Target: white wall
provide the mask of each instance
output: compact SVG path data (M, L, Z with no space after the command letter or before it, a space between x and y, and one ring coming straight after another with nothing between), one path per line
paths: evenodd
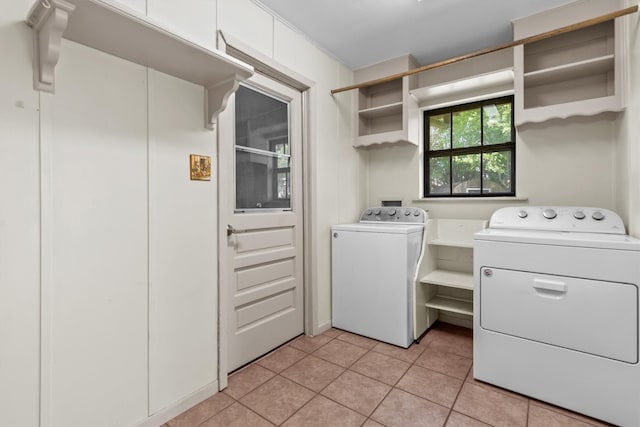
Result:
M217 388L217 182L189 181L188 154L211 155L216 168L217 134L204 129L203 88L65 40L56 72L56 94L40 93L32 89L32 32L24 22L31 0L0 0L4 9L0 21L0 103L0 197L0 311L4 320L0 324L0 425L24 427L43 425L72 427L78 425L132 425L159 411L168 413L191 399L202 399ZM149 16L186 39L214 49L217 27L226 30L257 50L315 82L311 104L313 143L310 157L316 189L314 221L318 242L315 254L318 287L317 314L320 324L330 325L330 224L355 220L365 203L365 155L351 148L351 93L332 97L329 90L352 83L351 71L249 0L191 0L178 3L168 0L121 0L122 5Z
M31 59L31 32L23 22L30 2L26 0L16 1L2 0L3 12L0 16L0 52L4 58L0 63L0 315L0 411L0 425L15 426L34 426L38 424L39 389L40 277L40 204L39 143L38 139L39 105L38 93L32 90Z
M638 119L640 113L640 15L636 13L625 18L627 31L628 59L629 67L628 78L629 96L627 100L627 108L617 127L619 145L616 160L617 170L616 183L617 207L618 211L623 212L628 220L628 230L630 234L640 238L640 123ZM634 1L630 0L626 2L628 6L636 5Z

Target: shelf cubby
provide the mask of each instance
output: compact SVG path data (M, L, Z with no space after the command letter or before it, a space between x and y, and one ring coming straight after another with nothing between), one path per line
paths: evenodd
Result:
M618 18L514 48L515 124L519 125L575 116L588 116L606 112L616 112L624 109L624 78L625 56L623 23ZM582 0L513 21L514 37L520 39L592 18L605 13L612 12L619 1L605 2L594 0Z

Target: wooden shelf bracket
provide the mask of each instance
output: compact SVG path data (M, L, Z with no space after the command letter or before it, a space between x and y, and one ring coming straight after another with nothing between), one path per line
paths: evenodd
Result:
M214 130L217 123L218 114L225 109L229 98L238 88L240 81L245 80L242 76L236 75L233 77L205 88L206 89L205 96L205 127L211 130Z
M75 5L63 0L43 0L35 3L29 13L27 22L34 30L33 42L34 46L34 71L34 89L50 92L54 92L55 74L55 67L59 59L62 36L67 26L69 15L75 10Z

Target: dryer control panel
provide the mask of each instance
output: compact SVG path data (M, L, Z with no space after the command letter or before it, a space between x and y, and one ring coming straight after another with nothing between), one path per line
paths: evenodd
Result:
M499 209L493 213L490 221L489 228L555 231L615 234L625 234L625 227L619 215L612 211L606 209L587 207L539 206L524 206L522 207L508 207Z
M428 218L427 213L423 209L411 207L387 206L382 207L374 207L365 209L362 213L360 218L360 222L381 222L419 224L424 224Z

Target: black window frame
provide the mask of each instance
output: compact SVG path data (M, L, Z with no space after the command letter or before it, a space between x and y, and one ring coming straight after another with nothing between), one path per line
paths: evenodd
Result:
M512 197L516 195L516 134L514 118L514 95L505 96L429 110L423 111L423 198L467 198ZM438 150L430 150L430 117L443 114L450 113L451 130L453 129L453 113L480 107L480 145L472 147L452 148L453 130L451 132L449 148ZM505 151L511 151L511 187L512 191L499 193L483 192L483 154ZM484 145L483 135L484 131L482 126L484 113L484 105L503 104L507 102L511 103L511 141L505 143ZM453 173L452 160L456 155L480 154L480 193L452 193L453 188ZM430 193L430 160L437 157L449 157L449 193Z

